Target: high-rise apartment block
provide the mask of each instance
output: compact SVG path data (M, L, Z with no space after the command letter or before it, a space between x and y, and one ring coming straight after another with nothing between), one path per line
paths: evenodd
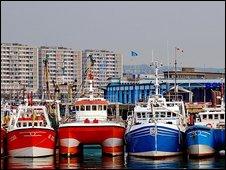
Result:
M112 51L104 50L75 50L70 48L60 47L51 47L47 46L35 47L14 43L1 43L1 94L3 98L5 94L9 97L21 96L24 88L26 89L25 93L32 91L40 96L46 92L46 82L48 81L50 93L54 93L54 88L53 83L60 85L60 92L67 93L67 85L62 84L77 84L76 98L89 87L84 81L86 78L86 71L90 63L90 54L94 62L93 66L95 94L103 95L103 88L105 88L109 82L108 78L121 78L123 69L122 54L119 54ZM48 61L48 80L46 78L44 61Z
M14 43L1 43L1 96L10 98L22 93L22 89L24 88L28 91L30 91L37 92L38 88L38 80L39 82L38 75L38 50L36 47Z
M84 73L89 64L89 55L91 55L94 61L95 61L93 67L94 79L94 83L93 87L97 89L93 92L100 95L103 96L103 90L100 90L106 87L109 82L108 79L111 78L121 78L123 73L123 61L122 63L123 58L122 54L119 54L112 51L104 50L84 50L82 55L83 71L83 80L85 75ZM85 88L88 88L87 83Z
M52 93L54 89L53 86L53 80L54 80L56 84L62 84L66 83L73 84L77 84L81 83L82 69L82 64L81 60L82 52L80 51L76 51L69 48L61 47L49 47L41 46L39 49L39 89L41 94L45 88L46 90L46 84L44 68L44 60L47 59L48 61L49 79L48 79L50 86L50 90Z

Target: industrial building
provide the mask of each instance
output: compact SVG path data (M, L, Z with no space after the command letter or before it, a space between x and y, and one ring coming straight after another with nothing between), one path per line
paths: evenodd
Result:
M133 81L120 81L120 79L112 79L108 85L105 91L105 98L111 102L115 103L130 104L134 104L139 101L144 101L148 99L149 95L154 94L155 90L154 83L155 85L155 79L149 80L139 80L135 82ZM212 98L212 91L215 90L221 91L221 90L224 85L225 79L178 79L176 82L179 87L192 92L192 102L211 102ZM165 95L169 94L168 92L174 87L175 83L175 79L163 79L159 81L160 87L160 94ZM189 102L189 92L180 92L179 90L178 97L186 102ZM174 99L175 95L168 96L172 100Z

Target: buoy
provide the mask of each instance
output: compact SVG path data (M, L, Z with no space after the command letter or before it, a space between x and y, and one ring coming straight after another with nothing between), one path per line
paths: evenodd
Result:
M208 126L206 127L212 128L212 124L209 123L205 125Z

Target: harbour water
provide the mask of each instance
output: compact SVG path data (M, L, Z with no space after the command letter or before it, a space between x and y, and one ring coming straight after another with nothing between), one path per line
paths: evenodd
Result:
M199 159L195 158L191 159L184 156L169 157L162 159L155 159L136 157L125 154L121 156L109 157L111 156L103 156L101 150L100 146L89 146L84 148L83 154L82 156L66 158L68 157L59 156L57 149L57 155L53 156L38 158L23 158L1 157L1 169L81 169L127 169L225 169L225 156L221 157L217 156L213 157Z

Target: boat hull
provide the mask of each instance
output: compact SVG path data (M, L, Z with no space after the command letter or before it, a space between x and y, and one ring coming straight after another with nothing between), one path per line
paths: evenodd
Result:
M84 125L74 126L68 125L70 126L59 127L59 136L60 150L60 154L73 155L79 154L81 151L81 147L83 144L87 145L98 144L102 146L102 150L104 154L108 154L114 156L123 154L124 149L124 143L123 139L124 139L125 128L121 126L107 125L101 126L89 124L88 126Z
M38 157L54 155L55 145L55 132L53 129L41 128L29 128L25 129L16 129L8 132L7 135L7 140L8 154L9 156L18 157Z
M214 144L217 151L225 150L225 129L213 129L214 133Z
M214 140L214 133L213 129L210 128L205 126L193 125L195 126L188 127L185 133L186 137L186 142L187 152L189 155L190 156L197 156L195 157L202 156L207 156L212 155L215 153Z
M6 132L6 131L2 126L1 128L1 156L3 156L5 152L5 148L4 150L5 146Z
M173 156L177 155L182 154L183 149L183 138L184 134L174 125L163 124L159 124L147 123L149 124L139 125L134 125L134 128L126 133L125 137L126 143L126 150L130 156L131 155L149 157L160 157Z

